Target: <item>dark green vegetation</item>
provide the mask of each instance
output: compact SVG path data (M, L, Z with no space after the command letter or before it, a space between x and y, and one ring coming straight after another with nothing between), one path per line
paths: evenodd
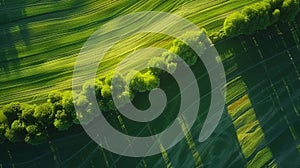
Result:
M15 165L19 167L39 167L47 162L48 167L60 166L65 167L124 167L124 164L128 167L193 167L201 165L209 167L295 167L299 159L300 146L299 141L299 113L300 109L299 100L300 61L299 59L300 29L299 17L294 21L284 24L279 23L263 31L256 32L252 35L240 36L215 43L224 63L228 82L227 110L213 136L204 143L198 144L197 139L201 125L208 107L209 89L203 82L208 80L200 60L192 68L199 79L200 90L203 102L197 123L181 142L172 149L166 152L162 146L162 154L145 158L129 158L116 155L104 150L92 141L83 133L67 131L62 134L50 135L54 139L47 139L48 144L43 144L36 147L19 143L13 144L6 142L0 149L0 163L4 166ZM28 104L26 110L19 108L17 103L13 103L6 113L10 119L15 119L11 125L7 135L13 139L17 138L14 133L23 130L25 125L19 119L30 120L38 117L40 121L36 124L48 124L59 129L66 128L72 121L69 115L64 110L74 106L60 106L64 99L70 100L58 92L51 93L46 104L41 101L39 109ZM172 120L172 116L168 112L176 112L180 98L176 93L177 84L171 84L172 78L166 74L159 82L161 87L168 93L168 108L158 120L148 124L132 123L116 112L107 113L107 117L112 124L122 132L135 135L139 133L146 134L153 134L166 127ZM30 125L25 128L27 139L41 141L54 131L46 132L35 125ZM96 87L96 95L108 95L106 101L110 100L109 80L97 80ZM147 108L147 91L141 94L137 93L133 102L141 108ZM136 90L145 91L147 87L158 86L147 84L149 80L140 80ZM84 95L93 94L89 91L92 86L86 84L82 91L80 103L85 103ZM153 63L164 63L166 59L155 58ZM149 71L137 75L137 79L144 78ZM55 116L50 109L57 108ZM185 44L177 42L173 45L181 46ZM5 129L1 127L0 132L5 134ZM0 119L2 120L6 117L0 114ZM188 59L192 64L194 59ZM169 65L172 70L172 61Z
M35 145L45 142L48 137L48 133L53 127L61 131L69 129L72 125L74 120L76 120L74 107L71 92L66 92L63 94L59 92L54 92L49 94L48 102L43 104L37 105L30 105L25 103L21 103L15 102L3 106L2 111L3 115L1 122L1 142L4 143L4 137L11 142L17 142L24 141L27 143Z

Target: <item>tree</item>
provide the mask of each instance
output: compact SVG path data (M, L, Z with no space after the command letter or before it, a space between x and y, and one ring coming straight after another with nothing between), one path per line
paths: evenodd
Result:
M9 123L13 122L14 120L18 118L18 117L22 112L21 108L21 104L18 102L13 102L11 103L3 106L2 113L3 111L3 113L6 117Z
M179 62L178 56L179 56L190 66L194 65L197 62L198 58L198 54L201 55L205 52L206 48L206 45L207 41L203 32L188 32L183 35L182 35L180 39L176 39L173 41L173 45L169 50L170 53L175 53L172 55L173 54L168 54L168 58L166 59L168 63L174 63Z
M54 119L55 113L54 113L52 105L49 103L46 103L36 106L34 114L34 116L37 120L37 121L45 126L48 126L52 124Z
M127 79L125 79L123 75L118 72L116 72L112 75L110 75L105 78L101 83L99 81L99 85L101 85L100 95L98 99L98 103L100 110L104 112L107 111L113 111L117 110L116 104L114 103L119 103L118 106L122 106L127 103L129 102L125 100L132 100L134 96L134 94L130 91L128 86ZM114 94L118 100L119 101L114 102L113 97L113 92L114 90Z
M68 111L63 110L59 110L55 115L54 123L54 127L58 129L60 131L64 131L69 129L73 124L73 119L72 114L67 112Z
M300 11L299 0L263 0L263 1L247 6L243 8L242 12L236 12L232 14L226 18L224 23L223 28L225 35L233 37L242 34L250 34L258 30L261 30L279 21L286 22L294 20L297 15Z
M103 85L101 92L101 97L99 101L99 107L101 111L112 111L116 110L116 107L113 100L112 95L112 87L108 84L107 83Z
M95 84L92 83L95 81L88 81L86 82L85 82L82 88L82 94L88 98L86 99L88 99L92 98L96 96L95 91Z
M162 56L156 56L158 57L154 57L149 61L148 65L149 69L153 72L154 75L158 76L162 74L163 72L162 68L163 69L166 69L167 65L167 62L166 62L164 57ZM159 68L154 68L157 67Z
M260 1L262 2L257 3L244 7L241 13L243 15L247 18L247 22L245 23L244 27L247 27L247 29L245 29L244 28L243 33L250 34L258 30L264 29L268 26L271 25L270 15L269 14L271 11L271 7L270 3L265 1Z
M275 9L272 13L271 23L272 21L272 23L276 23L280 18L281 13L279 9Z
M20 120L15 120L11 125L11 129L16 132L23 132L25 129L25 123Z
M1 123L0 126L0 144L4 143L5 139L6 139L5 134L6 128L8 127L7 124L3 123Z
M174 73L177 67L177 63L169 63L167 66L168 71L172 74L173 73Z
M107 84L106 84L104 85L103 86L101 92L101 96L105 99L111 98L112 94L111 92L112 90L111 86Z
M11 130L13 129L7 128L6 128L5 132L4 136L5 134L6 139L13 143L17 142L18 139L16 134L15 131Z
M76 118L76 113L74 105L74 101L73 98L72 93L71 91L67 91L63 93L62 104L63 108L65 111L67 113L71 115L73 122L74 123L76 123L77 125L78 121Z
M8 138L11 142L23 141L25 136L25 125L23 121L19 120L15 120L11 125L10 129L8 128L6 129Z
M34 125L30 125L26 127L26 130L27 134L24 139L25 142L30 144L35 145L45 142L47 138L47 135L44 129L39 125L33 124Z
M144 73L138 72L133 78L130 82L129 86L131 91L142 92L149 91L155 88L159 87L160 81L160 79L156 76L149 70L150 71L148 71Z
M281 21L285 22L294 20L294 19L297 15L299 13L300 9L299 2L300 4L299 0L284 0L281 7L281 15L282 13Z
M114 91L120 92L124 92L126 90L127 84L127 83L123 75L117 72L114 72L116 73L112 76L112 80L113 84L111 84L111 89Z
M239 12L235 12L227 17L224 22L223 29L224 29L224 33L228 36L234 36L239 35L248 30L245 24L246 24L248 20L244 15Z
M34 115L35 107L35 105L31 105L25 104L22 106L22 110L21 119L23 120L27 123L31 123L35 122L35 119L33 115Z
M49 93L48 96L48 102L53 103L60 102L62 99L62 92L58 91L53 91Z
M79 94L76 99L75 101L76 105L76 118L75 122L79 122L79 120L81 124L87 124L97 116L98 114L95 108L96 106L97 108L97 104L91 104L93 103L89 101L85 95Z

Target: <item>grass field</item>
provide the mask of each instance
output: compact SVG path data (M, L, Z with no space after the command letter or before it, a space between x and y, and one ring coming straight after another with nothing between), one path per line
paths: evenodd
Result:
M225 0L211 1L207 0L203 1L191 1L187 2L183 1L172 2L142 1L86 1L75 0L67 1L48 1L44 2L32 1L5 1L1 2L2 12L8 14L2 20L0 28L0 50L1 54L0 61L0 106L12 101L33 102L44 99L46 94L51 90L63 90L71 88L71 78L76 57L87 38L103 24L112 19L119 16L134 12L154 10L172 12L188 19L201 27L205 27L208 31L212 32L221 28L224 18L235 10L259 0L229 1ZM108 71L129 52L134 49L144 46L154 46L167 47L171 41L160 36L149 35L141 39L138 37L126 40L122 45L123 51L113 50L112 54L115 57L109 56L103 63L105 65L100 67L99 77ZM123 45L126 41L126 47Z
M226 110L217 128L212 136L202 144L197 141L198 135L209 106L209 86L202 83L208 80L200 61L192 68L199 80L201 96L201 112L195 124L182 141L173 148L167 151L162 148L162 153L154 156L143 158L132 158L116 155L101 148L78 128L55 136L53 141L37 146L32 146L21 143L0 145L0 167L16 166L17 167L124 167L175 167L241 167L295 167L300 161L300 59L300 17L295 22L280 24L271 27L267 30L258 32L250 36L241 36L220 42L215 45L222 59L226 71L227 85ZM210 32L220 29L226 16L236 10L255 1L212 1L208 0L196 1L159 2L155 1L106 1L100 2L94 1L73 0L53 2L29 1L18 6L2 1L1 5L6 10L12 11L8 19L2 20L0 37L5 40L0 42L0 65L1 69L0 80L0 105L13 101L37 102L45 99L45 94L54 89L70 89L73 66L77 54L87 38L104 23L118 16L133 12L151 10L168 11L190 19L194 23L205 28ZM133 123L116 113L107 116L110 123L122 132L144 135L153 134L163 129L172 121L177 110L180 98L176 93L177 85L173 83L171 77L165 76L162 80L161 86L172 100L168 102L168 107L159 118L147 124ZM109 71L132 50L140 47L155 46L168 48L172 39L161 35L143 34L143 38L136 36L119 43L105 59L104 66L99 68L99 76L104 75ZM148 94L139 94L133 102L140 108L146 108L149 104L145 100Z

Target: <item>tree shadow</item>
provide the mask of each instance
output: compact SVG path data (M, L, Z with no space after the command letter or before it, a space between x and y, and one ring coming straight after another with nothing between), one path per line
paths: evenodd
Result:
M252 36L242 36L228 40L226 43L233 45L232 50L238 65L238 71L242 77L248 88L250 99L257 117L263 130L266 142L269 147L278 166L279 167L299 167L300 159L296 141L300 139L300 129L299 106L297 109L297 101L300 95L300 83L299 76L300 66L299 49L297 46L297 36L300 37L300 33L296 35L292 27L285 24L280 24L263 31L261 31Z
M0 3L0 16L1 14L0 23L0 71L7 73L11 70L18 67L21 61L18 58L18 52L16 46L16 42L22 42L22 45L29 46L30 44L29 38L30 36L28 29L26 20L22 20L26 16L25 12L25 8L27 4L27 1L9 0L2 0Z

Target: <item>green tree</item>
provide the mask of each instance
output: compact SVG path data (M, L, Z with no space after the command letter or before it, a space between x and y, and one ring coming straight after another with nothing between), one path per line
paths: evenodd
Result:
M96 112L97 103L96 105L95 105L90 102L85 95L79 94L76 99L75 101L76 105L76 116L77 120L74 120L79 122L82 124L87 124L98 115Z
M3 123L1 123L0 126L0 144L4 143L5 139L6 139L5 134L6 128L8 127L7 124Z
M9 128L6 128L4 136L6 137L6 139L13 143L17 142L18 138L17 139L17 134L15 133L16 132Z
M144 73L138 72L133 78L130 82L129 87L130 85L130 90L132 90L134 92L142 92L149 91L155 88L159 87L160 81L160 79L156 76L149 70L150 71L148 71Z
M168 63L175 63L179 61L178 56L179 56L190 66L194 65L197 62L198 58L198 54L201 55L205 52L206 48L205 42L208 40L204 41L205 37L203 33L204 32L186 32L180 39L176 39L173 41L173 45L169 50L169 52L177 55L168 54L168 58L166 59Z
M7 135L8 137L7 138L12 142L23 141L25 136L25 123L22 121L18 119L19 120L15 120L11 125L10 130L8 127L6 131L7 131L8 135Z
M276 23L280 18L280 14L281 16L280 12L281 13L279 9L275 9L272 13L271 21L272 23Z
M11 129L16 132L23 132L25 129L25 123L23 121L19 120L15 120L11 125Z
M73 119L72 114L64 110L59 110L55 115L54 123L54 127L56 128L60 131L64 131L69 129L73 124Z
M22 112L21 108L21 104L18 102L13 102L9 104L3 106L2 111L5 116L6 116L8 122L10 123L14 121L14 120L18 118L18 117Z
M246 17L242 14L239 12L235 12L227 17L224 22L223 29L224 29L224 33L228 36L234 36L238 35L243 34L243 32L247 31L248 28L247 28L246 24L248 21L247 17Z
M294 19L297 15L299 13L300 9L299 2L300 4L299 0L284 0L281 7L281 20L284 22L290 21L294 20Z
M163 72L163 70L159 68L154 68L156 67L160 67L164 69L166 69L167 65L167 62L166 62L164 57L160 56L155 56L157 57L153 57L148 63L148 66L151 71L152 71L154 75L158 76L162 74Z
M62 99L62 92L58 91L53 91L49 93L48 96L48 102L53 103L60 102Z
M42 129L42 126L38 125L30 125L26 127L26 130L27 134L24 139L25 142L30 144L35 145L40 144L46 141L47 137L47 135L44 129Z
M71 91L67 91L63 93L62 103L63 109L64 109L66 113L71 115L73 122L74 123L78 123L78 121L76 117L76 113L74 105L74 101L73 98L72 93Z
M21 119L25 121L27 123L31 123L35 122L35 119L33 115L34 115L35 107L36 106L32 105L31 105L26 104L22 105L22 110Z
M271 6L269 2L265 1L260 1L262 2L257 3L244 7L241 13L243 15L247 18L247 22L243 23L245 28L246 26L247 28L248 29L244 29L243 32L243 33L248 34L250 34L258 30L264 29L268 26L271 25L270 15L269 14L271 11Z
M37 120L37 121L45 126L48 126L52 124L54 119L55 114L53 110L53 106L49 103L46 103L36 106L34 114L34 116Z

